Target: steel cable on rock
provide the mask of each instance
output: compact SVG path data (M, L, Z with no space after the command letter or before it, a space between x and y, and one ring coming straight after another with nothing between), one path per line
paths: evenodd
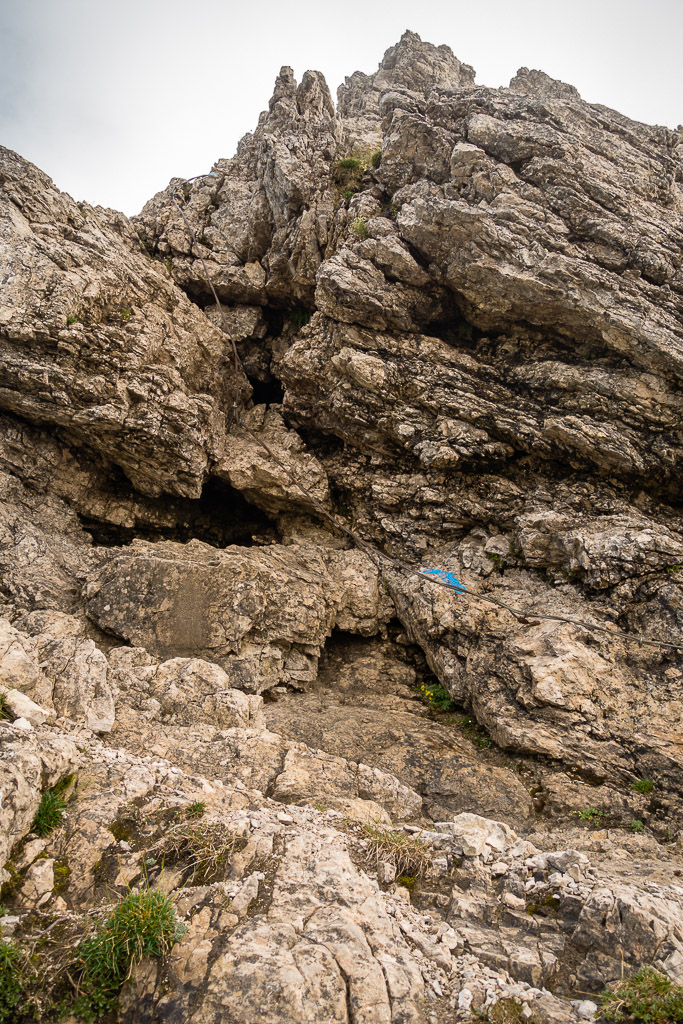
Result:
M683 645L649 638L637 633L621 631L568 616L563 616L516 608L499 599L467 590L465 586L457 581L457 586L439 577L449 575L439 570L427 570L413 566L384 552L363 538L334 515L297 479L270 447L265 440L240 420L239 391L238 377L241 366L236 344L228 323L226 313L209 274L205 259L199 250L199 245L193 228L176 198L178 190L200 178L217 177L215 172L185 179L174 188L171 197L184 223L200 261L205 280L219 310L224 332L231 342L234 362L233 401L231 419L231 427L236 425L264 450L272 461L278 466L286 478L307 500L317 512L351 540L356 547L368 556L376 567L379 575L383 575L382 563L390 565L407 575L420 577L433 585L444 587L454 594L494 606L506 611L522 624L536 625L543 621L552 621L570 624L583 628L592 633L600 633L628 642L676 652L683 652Z

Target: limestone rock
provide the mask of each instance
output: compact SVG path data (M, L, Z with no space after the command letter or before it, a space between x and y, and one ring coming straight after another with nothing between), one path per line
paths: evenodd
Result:
M683 144L680 132L637 124L537 71L521 70L506 89L478 86L472 68L408 31L371 76L356 72L341 87L336 112L322 75L281 69L269 107L235 153L192 182L175 179L133 219L73 202L22 157L0 150L2 293L0 311L0 684L7 719L0 721L0 866L11 856L3 930L50 955L38 929L47 913L58 934L92 918L93 909L144 884L169 892L188 929L165 960L138 963L119 996L121 1021L302 1021L347 1024L464 1024L475 1015L574 1024L591 1016L603 987L645 963L683 980L680 871L683 681L683 522L680 511L683 320ZM27 838L42 792L74 773L64 820L42 840ZM415 574L414 569L452 571L467 589L459 595ZM415 880L401 876L395 851L413 844L420 853ZM220 839L220 858L200 862L205 837Z
M41 171L4 148L0 156L5 212L1 254L10 275L0 310L0 332L3 348L0 406L25 419L62 429L73 442L82 444L123 470L142 492L154 495L164 491L198 497L216 439L224 432L221 409L232 386L232 373L220 334L151 261L125 218L102 208L81 207L59 191ZM246 383L241 375L237 385L240 391Z
M214 549L195 540L184 546L170 542L151 544L135 541L129 548L100 550L100 569L93 575L85 590L88 614L103 628L161 657L198 657L215 662L229 674L230 685L256 694L286 680L296 685L315 679L319 651L334 625L363 633L376 631L379 622L390 618L389 604L379 586L376 569L367 557L356 551L322 550L308 546Z
M4 865L14 844L28 832L41 800L42 789L51 787L72 771L79 763L79 754L73 742L67 737L43 728L35 729L28 733L7 722L0 721L0 790L2 797L0 804L0 869ZM3 869L2 880L6 882L8 875Z

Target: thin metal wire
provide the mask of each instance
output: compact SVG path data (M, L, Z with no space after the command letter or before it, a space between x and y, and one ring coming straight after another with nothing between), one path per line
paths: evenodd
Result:
M355 546L365 553L375 565L379 574L383 577L383 562L405 573L425 579L432 585L444 587L456 595L499 607L512 615L519 623L535 625L542 621L553 621L576 625L592 633L601 633L627 642L650 646L671 651L683 652L683 645L647 638L641 634L626 632L595 624L569 616L563 616L516 608L497 598L467 590L462 591L435 576L392 556L388 555L359 535L334 515L292 474L262 437L241 422L239 414L239 392L238 377L241 366L236 345L228 324L226 314L209 275L206 263L202 255L198 254L204 277L218 307L224 327L232 345L234 360L234 387L231 426L236 425L261 446L293 486L303 494L316 511L353 542ZM173 190L172 199L181 216L192 241L193 247L198 247L196 235L184 212L175 198L177 191L185 185L212 174L196 176L186 179Z

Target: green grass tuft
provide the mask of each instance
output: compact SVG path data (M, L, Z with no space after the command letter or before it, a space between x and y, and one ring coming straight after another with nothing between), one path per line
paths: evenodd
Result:
M16 1019L15 1010L24 997L24 968L23 957L17 948L9 941L4 940L0 942L0 1022L10 1022Z
M355 235L361 240L367 239L369 234L365 220L362 218L357 218L352 225L352 229Z
M6 693L2 692L0 695L0 720L13 721L13 716L8 706Z
M654 787L654 783L650 780L642 778L633 783L631 787L633 790L641 794L647 794L651 793Z
M601 1020L623 1024L683 1024L683 986L674 984L667 976L649 967L644 967L630 978L619 983L614 990L603 992L601 998Z
M185 926L178 921L174 907L168 896L158 891L144 890L129 893L117 906L92 937L81 944L78 950L75 971L78 989L73 1005L73 1012L86 1021L94 1021L115 1007L121 986L130 976L134 967L145 957L163 957L185 933Z
M362 833L368 852L368 859L373 867L379 867L381 862L388 861L393 864L398 876L417 878L424 874L431 861L431 851L418 837L390 827L377 824L363 824Z
M66 802L62 797L64 786L58 786L43 793L39 807L31 827L32 832L43 838L50 834L61 823Z
M206 807L205 803L198 801L192 801L185 809L185 816L189 818L196 818L201 817L205 814Z

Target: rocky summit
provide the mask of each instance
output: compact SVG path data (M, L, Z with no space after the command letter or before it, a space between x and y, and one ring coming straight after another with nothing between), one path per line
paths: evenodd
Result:
M636 123L540 72L522 68L506 88L484 88L450 50L407 32L372 74L352 73L333 100L321 73L281 70L268 108L234 154L191 182L175 179L134 218L74 201L20 155L0 149L0 866L0 1021L27 1024L63 1019L138 1024L407 1024L683 1020L683 393L683 132ZM634 976L669 992L670 1016L626 1018L623 983Z

